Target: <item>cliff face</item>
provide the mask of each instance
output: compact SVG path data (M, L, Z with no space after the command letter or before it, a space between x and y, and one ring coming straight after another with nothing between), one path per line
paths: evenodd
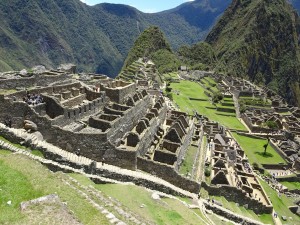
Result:
M206 41L212 45L215 51L217 59L216 70L229 73L236 76L245 77L256 83L265 84L283 96L290 102L300 105L300 94L299 90L300 70L299 43L299 19L297 14L288 2L284 0L234 0L230 6L206 38Z

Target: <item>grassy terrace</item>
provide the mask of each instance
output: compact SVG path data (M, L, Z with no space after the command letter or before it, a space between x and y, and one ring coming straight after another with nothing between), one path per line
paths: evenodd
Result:
M211 78L210 77L206 77L206 78L201 79L201 81L204 85L207 89L208 88L213 92L218 92L218 90L216 86L216 82ZM214 85L211 85L212 84Z
M190 114L193 114L193 110L196 110L198 113L208 117L209 119L220 123L230 128L240 130L247 130L236 117L235 113L217 111L215 106L209 101L209 97L204 93L205 90L198 84L194 82L188 81L182 81L179 83L171 83L171 86L173 94L173 99L177 104L181 110ZM195 100L191 100L188 98L194 98L201 99L204 101Z
M164 80L169 79L179 79L178 74L177 72L171 72L173 73L168 73L163 75L164 79Z
M246 209L245 207L239 206L234 202L230 202L226 200L223 196L211 196L212 199L212 197L216 200L222 203L223 207L228 209L240 215L256 220L266 224L273 224L272 214L267 214L259 215L259 216L256 214L251 210Z
M77 219L83 224L109 224L105 216L95 208L83 197L77 193L78 192L65 184L61 179L67 179L67 175L60 173L52 173L45 167L35 161L21 155L16 155L4 150L0 150L0 169L1 173L0 180L0 224L62 224L62 221L66 220L65 214L59 210L56 206L51 205L51 210L47 207L46 214L41 205L36 206L30 212L26 213L20 211L20 203L26 201L50 194L57 193L62 201L67 203L66 207L73 212L73 217ZM185 206L179 200L165 198L158 200L151 199L151 193L141 187L130 185L108 184L102 184L96 185L84 176L76 174L70 174L75 178L83 185L91 185L106 195L118 200L122 205L122 209L127 209L135 213L137 217L144 221L150 221L156 224L179 224L207 224L206 220L199 210L194 211ZM114 214L114 208L105 207ZM7 201L12 201L12 205L7 205ZM190 202L189 198L182 200Z
M29 151L34 155L44 158L44 156L41 151L37 150L34 150L28 149L25 147L19 144L13 143L12 143L6 139L4 137L0 136L0 140L7 142L16 147L24 150Z
M278 214L278 217L281 219L282 223L286 225L290 225L299 224L300 218L300 217L294 214L290 211L288 207L291 206L295 205L292 199L287 197L284 195L282 195L279 197L276 191L271 188L267 183L261 180L259 180L270 199L273 205L275 212L279 213ZM286 216L288 219L287 221L283 221L281 217L282 216ZM290 217L293 219L289 219Z
M194 161L197 153L198 147L193 146L189 146L189 147L185 156L185 158L179 170L180 174L187 175L187 174L192 172L193 166Z
M52 210L43 215L39 206L35 207L33 214L23 213L20 210L20 203L46 195L56 193L58 194L62 202L67 202L68 209L74 211L74 216L80 220L84 224L109 224L105 216L100 213L89 203L83 198L79 196L77 192L62 182L60 176L66 176L51 173L48 169L40 164L21 155L17 155L1 150L0 153L0 169L1 173L0 180L0 224L58 224L57 218L64 220L63 215L58 214L54 214ZM7 201L12 201L12 205L7 205Z
M300 182L279 182L290 190L296 190L296 189L300 190Z
M268 146L266 155L262 154L264 153L264 147L263 147L267 142L267 140L248 137L234 133L233 134L233 135L235 139L240 145L245 152L248 157L251 164L255 162L259 164L277 164L281 163L286 164L285 160L269 145Z
M194 211L189 209L185 206L179 201L174 199L164 198L160 200L155 200L151 198L152 193L145 190L144 188L132 185L110 184L101 185L97 185L93 183L85 177L81 175L75 174L70 175L78 180L81 184L86 185L91 185L106 195L118 200L124 207L129 209L137 215L143 217L147 221L157 224L161 225L168 224L172 225L175 224L181 225L182 224L207 224L203 222L206 221L204 217L199 210ZM186 202L190 202L190 199L181 199ZM143 203L144 207L140 207Z

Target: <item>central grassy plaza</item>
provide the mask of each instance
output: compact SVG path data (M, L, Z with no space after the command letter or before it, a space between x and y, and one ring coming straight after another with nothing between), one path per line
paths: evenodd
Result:
M223 106L220 104L215 105L210 101L210 97L205 94L206 89L199 84L195 82L189 81L180 81L180 83L171 83L170 87L172 88L173 97L173 101L176 103L180 110L192 115L195 111L201 115L207 116L210 120L218 122L223 125L229 128L239 130L246 130L243 124L236 118L236 114L232 112L217 111L217 107L221 109L229 107L227 106ZM225 98L224 101L232 103L232 99ZM234 111L234 105L230 107Z

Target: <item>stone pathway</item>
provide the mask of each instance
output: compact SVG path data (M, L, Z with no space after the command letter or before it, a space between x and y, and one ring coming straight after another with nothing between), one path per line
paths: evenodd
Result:
M6 132L10 132L18 137L23 138L28 141L31 140L33 145L40 148L44 148L48 151L61 156L66 160L71 162L75 164L89 166L93 161L87 158L82 156L78 156L70 152L65 151L55 146L44 141L40 141L33 135L26 132L25 130L21 129L7 128L4 124L0 123L0 129L5 129ZM184 190L175 186L164 180L149 174L137 171L133 171L106 164L102 165L102 163L97 162L96 165L97 168L109 173L113 173L125 176L133 180L133 181L137 179L150 181L159 185L162 185L170 189L187 197L193 198L197 196L197 195ZM116 183L117 181L99 176L96 175L86 174L81 170L75 169L69 166L63 165L54 161L42 158L34 155L27 151L18 148L8 143L1 141L0 146L4 145L9 146L9 150L20 153L26 155L35 160L39 161L44 164L51 164L56 166L59 168L72 171L83 174L89 177L94 177L101 180L106 180L110 182Z
M236 117L239 118L241 117L239 108L240 108L239 102L237 97L232 93L234 105L235 105Z

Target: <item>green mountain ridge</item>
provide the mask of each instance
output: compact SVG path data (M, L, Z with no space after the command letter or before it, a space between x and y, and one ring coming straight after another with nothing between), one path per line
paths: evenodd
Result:
M300 24L299 19L293 8L284 0L234 0L230 6L206 38L207 42L212 45L217 58L215 70L236 76L245 77L256 83L266 85L277 92L291 103L300 105L300 98L299 85L300 75L299 38Z
M160 74L169 72L173 71L177 71L180 63L176 56L173 52L168 41L166 39L164 33L157 27L153 26L142 32L142 33L137 39L128 54L121 72L117 78L122 79L128 81L133 81L137 79L146 80L155 80L159 84L161 84Z
M185 44L192 44L204 39L209 30L213 25L215 21L226 8L231 0L226 0L219 6L214 4L214 0L201 0L185 3L173 10L150 14L141 12L131 6L104 3L93 6L89 6L77 0L1 0L0 5L0 17L1 21L0 28L0 71L15 70L27 68L40 64L50 67L57 67L60 63L72 62L78 65L79 71L96 72L114 76L118 74L129 51L138 35L152 25L159 26L170 41L172 48L176 49Z

